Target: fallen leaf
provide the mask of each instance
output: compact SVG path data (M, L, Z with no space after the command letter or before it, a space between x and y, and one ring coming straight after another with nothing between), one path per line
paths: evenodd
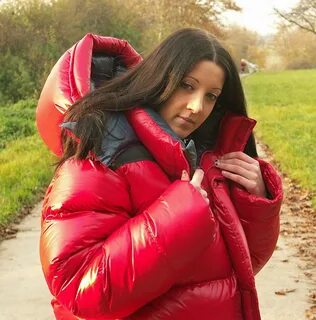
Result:
M294 289L282 289L278 291L275 291L275 294L278 295L286 295L287 293L291 293L296 291L295 287Z
M313 274L309 272L304 272L304 275L309 278L311 278Z

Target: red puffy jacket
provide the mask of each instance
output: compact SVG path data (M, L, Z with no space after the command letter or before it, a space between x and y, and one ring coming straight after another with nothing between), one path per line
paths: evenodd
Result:
M125 163L114 170L106 164L108 160L68 160L57 171L47 191L43 207L40 252L43 271L49 288L54 297L52 303L56 317L60 320L87 319L160 319L255 320L260 319L254 276L269 259L275 247L279 230L279 216L282 194L280 178L269 164L259 159L263 177L271 199L261 198L250 194L236 184L228 182L213 164L215 159L226 152L243 150L255 122L242 116L226 115L221 124L218 141L214 150L204 152L199 164L205 172L203 186L208 193L210 201L209 207L197 190L188 182L180 181L182 170L192 171L189 156L183 142L167 132L147 109L135 108L125 114L122 128L128 127L155 160L141 159ZM79 95L87 92L90 68L83 77L77 77L81 63L93 50L95 36L89 35L83 40L92 42L90 49L81 51L82 59L75 46L57 63L43 91L38 107L39 111L47 110L54 104L60 106L60 99L56 102L53 98L64 96L64 100L72 102L73 89L68 81L82 81L86 87ZM98 41L109 44L109 38L97 37ZM114 147L106 159L111 158L116 151Z

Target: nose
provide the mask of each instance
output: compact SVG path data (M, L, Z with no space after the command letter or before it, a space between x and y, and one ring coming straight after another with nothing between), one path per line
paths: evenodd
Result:
M193 113L195 114L201 112L203 108L203 96L197 94L193 96L192 96L187 105L187 109L188 109Z

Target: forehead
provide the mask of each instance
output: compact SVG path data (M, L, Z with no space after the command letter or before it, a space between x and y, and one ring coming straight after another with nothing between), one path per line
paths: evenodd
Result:
M200 84L216 88L222 88L224 84L225 78L225 73L222 67L211 61L207 60L202 60L195 64L190 71L186 73L185 77L191 77L198 81Z

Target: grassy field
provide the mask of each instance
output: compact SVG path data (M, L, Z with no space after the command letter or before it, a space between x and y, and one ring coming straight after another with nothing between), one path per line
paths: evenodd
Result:
M243 79L246 94L248 103L249 114L256 119L258 123L255 129L256 134L264 143L268 144L280 166L282 171L288 173L290 177L294 178L300 185L314 193L313 202L314 207L316 207L316 201L315 197L316 189L316 151L315 147L316 135L316 69L308 70L288 71L269 73L266 72L258 73Z
M0 150L4 149L9 142L15 140L30 136L36 134L36 129L34 123L36 100L23 100L16 103L12 105L0 106Z
M23 208L33 205L42 195L41 191L46 187L52 177L53 167L51 166L53 159L37 134L34 121L35 113L35 101L30 100L23 101L11 106L0 107L0 136L1 140L0 147L0 226L0 232L5 229L8 224L16 219Z

